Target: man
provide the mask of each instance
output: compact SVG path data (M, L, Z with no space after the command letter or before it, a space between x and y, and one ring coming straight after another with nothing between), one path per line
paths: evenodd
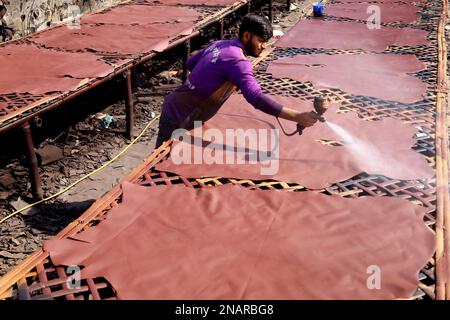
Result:
M273 35L272 26L266 18L253 14L248 14L244 18L240 27L238 39L217 41L194 55L186 63L186 67L190 73L186 82L167 96L164 101L159 126L159 132L156 144L157 148L165 141L170 139L173 131L179 128L192 129L194 121L206 121L212 117L231 94L233 85L240 89L244 97L253 107L273 116L296 122L303 127L311 126L322 117L313 112L305 112L301 113L275 102L263 93L253 74L253 66L247 56L259 57L265 47L266 43Z

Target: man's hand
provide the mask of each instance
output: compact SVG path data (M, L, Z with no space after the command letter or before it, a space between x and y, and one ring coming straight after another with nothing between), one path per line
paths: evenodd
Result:
M299 124L300 126L305 127L309 127L315 124L318 120L323 121L325 120L321 117L321 116L314 112L313 111L309 112L305 112L301 113L293 109L288 108L284 106L279 116L281 118L287 120L293 121Z
M311 112L307 112L299 113L298 114L295 121L301 126L304 127L309 127L314 125L318 120L322 120L322 117L316 113L312 111Z

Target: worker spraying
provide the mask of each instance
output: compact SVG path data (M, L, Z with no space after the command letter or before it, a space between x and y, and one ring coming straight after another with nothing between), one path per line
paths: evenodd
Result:
M319 111L299 112L287 106L283 106L263 93L253 74L253 66L248 56L256 57L260 56L266 46L267 41L273 36L273 30L270 21L264 17L253 14L249 14L244 17L239 30L239 35L237 39L217 41L190 57L186 63L186 67L190 73L185 83L166 96L163 104L156 147L160 146L165 141L171 139L172 132L178 128L193 129L195 120L205 122L215 115L223 104L233 92L233 86L237 87L242 93L245 99L255 108L272 116L295 122L300 133L304 128L312 126L319 120L324 121Z

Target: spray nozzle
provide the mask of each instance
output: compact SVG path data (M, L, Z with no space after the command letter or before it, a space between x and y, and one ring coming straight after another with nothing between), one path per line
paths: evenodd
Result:
M319 96L315 96L313 105L315 110L317 114L321 116L328 110L329 104L328 100L325 96L321 95L317 95ZM320 120L321 122L325 122L326 121L325 118L322 117Z
M313 106L316 113L322 117L318 120L321 122L325 122L326 121L324 117L321 116L328 110L329 105L327 97L323 95L318 95L314 97L314 99ZM304 129L301 125L297 124L297 131L300 135L302 134Z
M321 117L318 121L324 122L326 121L324 117L321 116L328 110L329 103L327 97L323 95L318 95L314 97L314 101L313 106L316 113ZM304 128L304 127L297 123L297 127L295 131L291 133L287 133L284 129L280 122L278 118L277 119L277 120L284 134L288 136L291 136L297 133L300 135L302 135Z

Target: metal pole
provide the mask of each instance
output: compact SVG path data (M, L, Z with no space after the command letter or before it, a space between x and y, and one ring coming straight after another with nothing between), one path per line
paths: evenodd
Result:
M185 55L183 58L183 68L182 81L185 82L187 78L188 74L188 71L186 67L186 63L190 55L191 51L191 46L190 39L188 39L185 43Z
M224 36L224 21L222 18L219 22L219 39L222 40L223 40Z
M129 140L133 138L133 130L134 126L135 118L134 106L132 93L131 76L131 69L124 72L124 76L126 77L126 97L125 101L126 121L126 136Z
M290 11L291 4L291 0L287 0L287 11Z
M27 148L27 152L29 169L30 181L31 179L32 194L35 200L41 200L43 197L43 193L41 184L41 180L39 174L38 163L34 146L30 127L29 122L22 123L22 129L24 134L25 142Z
M273 0L269 0L268 3L268 12L269 20L272 24L273 22Z

